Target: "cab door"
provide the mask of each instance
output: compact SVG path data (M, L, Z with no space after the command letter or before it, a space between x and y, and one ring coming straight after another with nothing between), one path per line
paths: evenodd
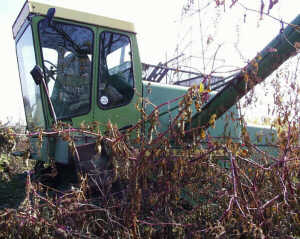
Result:
M82 122L88 123L92 121L93 110L92 109L92 86L94 79L93 65L94 64L94 39L97 31L97 27L86 24L54 18L51 25L45 21L45 17L35 16L32 21L35 28L35 40L36 44L40 49L38 52L38 64L43 68L45 75L45 81L47 85L49 94L58 120L72 124L75 127L79 127ZM51 128L52 124L52 117L48 109L46 100L45 99L46 118L49 122L46 128Z
M96 45L98 57L97 77L94 95L95 95L94 120L100 122L100 127L105 130L106 126L109 121L117 125L119 129L129 128L137 123L140 118L140 113L136 108L139 98L142 94L141 73L141 66L136 41L135 34L131 33L118 31L109 29L99 28Z

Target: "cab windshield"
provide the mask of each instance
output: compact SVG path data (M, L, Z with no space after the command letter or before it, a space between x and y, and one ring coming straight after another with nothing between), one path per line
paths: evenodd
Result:
M39 35L46 83L48 88L49 95L51 98L56 115L58 119L63 119L81 115L88 113L90 109L91 95L92 68L93 50L93 32L88 28L73 24L70 24L54 21L50 25L48 21L41 20L39 24Z

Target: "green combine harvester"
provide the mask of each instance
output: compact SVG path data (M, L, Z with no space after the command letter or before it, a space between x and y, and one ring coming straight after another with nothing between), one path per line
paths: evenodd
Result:
M18 16L12 28L16 46L16 51L28 130L35 133L39 128L46 132L52 131L52 126L58 122L63 122L75 129L80 127L82 123L87 124L98 121L104 134L105 127L109 121L118 126L121 132L134 126L142 118L141 113L136 107L141 97L149 99L154 105L159 105L172 99L183 95L188 91L187 87L162 84L143 81L142 74L142 65L139 54L135 30L132 23L50 5L28 0ZM185 127L198 127L202 125L207 125L213 114L216 119L216 127L208 130L213 137L223 136L226 122L225 117L226 112L240 116L235 103L257 84L264 80L291 56L296 54L296 50L293 46L296 42L300 42L300 14L291 24L262 50L256 58L230 79L224 87L217 93L211 92L210 100L205 104L200 112L193 110L192 121ZM60 137L46 136L43 140L41 150L36 146L39 139L37 134L32 133L30 154L33 159L46 162L51 158L57 163L66 165L71 164L74 158L68 143ZM75 137L75 144L81 159L88 161L97 153L95 148L96 138L90 137ZM178 112L178 105L172 103L161 108L159 112L159 130L162 132L168 128L170 114L174 117ZM242 126L238 120L228 126L226 135L235 138L241 138ZM255 132L268 131L263 128L252 127L249 131L251 137L254 138ZM152 112L153 107L146 102L141 102L146 113ZM275 150L265 145L260 145L268 150ZM268 49L277 49L275 53ZM251 77L256 79L250 82Z

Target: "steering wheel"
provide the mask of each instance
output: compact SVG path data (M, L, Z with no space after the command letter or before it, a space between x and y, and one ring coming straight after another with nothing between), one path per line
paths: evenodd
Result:
M45 71L47 78L50 78L54 80L55 82L57 75L57 66L48 60L44 60L43 63ZM46 63L48 64L45 64ZM50 66L47 66L48 65Z

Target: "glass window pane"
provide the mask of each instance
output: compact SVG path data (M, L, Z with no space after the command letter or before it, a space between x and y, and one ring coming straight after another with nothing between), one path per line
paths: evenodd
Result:
M34 128L41 127L45 127L44 117L40 92L40 88L35 83L30 73L36 64L35 54L34 49L31 27L29 25L18 42L16 47L18 60L19 71L21 82L25 112L28 128L29 130L33 130Z
M99 78L99 104L101 108L106 109L112 108L128 104L131 100L134 94L134 84L132 64L131 57L131 52L130 39L125 35L106 31L101 33L100 38L100 65L99 69L100 73Z
M69 118L88 113L90 109L91 95L92 68L93 38L93 32L88 28L77 25L73 25L55 21L50 25L46 22L42 20L39 24L39 28L40 42L43 54L43 59L44 69L46 77L46 81L55 112L58 119Z

